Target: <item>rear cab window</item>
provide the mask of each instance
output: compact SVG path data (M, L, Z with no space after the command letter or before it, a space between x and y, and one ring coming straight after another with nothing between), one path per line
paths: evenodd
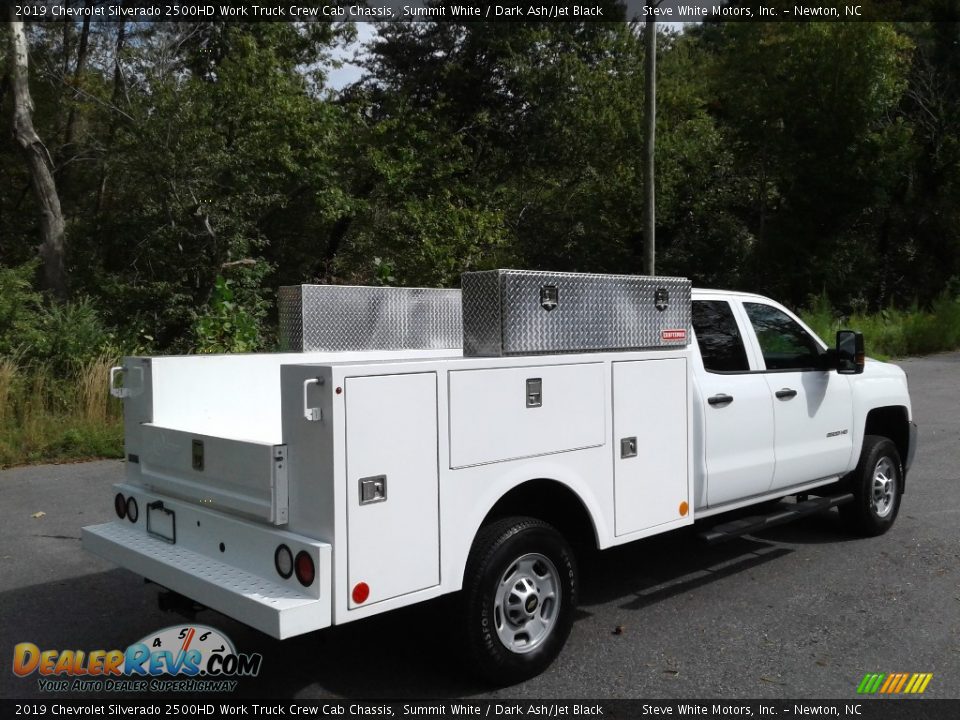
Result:
M721 300L695 300L692 304L692 323L705 370L709 372L748 372L750 368L743 340L729 302Z

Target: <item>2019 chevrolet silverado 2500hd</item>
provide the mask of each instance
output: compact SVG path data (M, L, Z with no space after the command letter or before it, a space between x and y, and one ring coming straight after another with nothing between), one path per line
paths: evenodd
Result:
M126 480L115 488L116 521L84 529L84 547L183 595L280 639L349 622L459 590L470 655L489 678L508 683L541 672L559 653L571 628L580 580L571 541L585 539L602 549L669 531L735 509L797 494L799 501L753 519L717 524L703 533L713 541L836 504L852 531L866 536L884 533L895 522L917 441L905 374L896 366L863 358L863 336L843 330L830 348L787 308L759 295L692 289L685 279L512 271L465 273L462 291L304 286L282 290L281 319L289 354L129 358L113 372L112 391L125 400Z

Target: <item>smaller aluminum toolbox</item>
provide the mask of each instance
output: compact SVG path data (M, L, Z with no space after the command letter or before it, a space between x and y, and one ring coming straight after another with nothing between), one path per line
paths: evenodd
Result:
M462 341L460 290L449 289L317 285L282 286L278 293L280 350L289 352L436 349L459 349Z
M691 308L691 282L684 278L505 270L467 272L462 275L463 347L465 356L500 356L685 346L690 338Z

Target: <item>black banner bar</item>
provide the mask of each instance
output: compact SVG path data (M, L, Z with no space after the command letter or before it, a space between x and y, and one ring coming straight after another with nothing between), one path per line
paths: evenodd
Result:
M361 701L341 699L307 701L297 700L215 700L195 697L133 701L120 699L74 700L43 699L24 701L0 700L0 715L5 718L36 717L144 716L162 718L198 718L232 716L257 717L312 716L316 717L441 718L660 718L694 717L709 720L729 720L733 718L765 718L830 717L860 720L953 720L960 715L960 701L914 698L881 699L860 696L845 700L694 700L681 702L673 700L507 700L489 701L417 700Z
M851 0L847 2L796 0L697 0L690 2L663 0L651 7L643 0L262 0L95 0L91 3L72 3L61 0L0 0L0 5L12 9L16 17L25 21L61 21L89 17L93 21L173 21L186 22L207 21L282 22L286 21L419 22L578 22L642 20L653 14L656 20L665 23L729 22L960 21L960 3L954 0L920 5L909 0Z

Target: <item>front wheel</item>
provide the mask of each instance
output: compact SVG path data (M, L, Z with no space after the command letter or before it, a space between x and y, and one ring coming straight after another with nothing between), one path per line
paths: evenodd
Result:
M534 676L545 670L560 652L570 632L578 589L577 568L570 546L552 526L535 518L514 517L497 521L482 529L475 540L467 564L463 594L468 646L471 655L482 674L499 685L516 683Z
M885 437L868 435L864 439L863 448L858 466L849 477L849 488L854 495L854 502L840 506L840 513L849 528L859 535L867 537L881 535L892 527L899 511L903 487L903 472L899 454L893 442Z

